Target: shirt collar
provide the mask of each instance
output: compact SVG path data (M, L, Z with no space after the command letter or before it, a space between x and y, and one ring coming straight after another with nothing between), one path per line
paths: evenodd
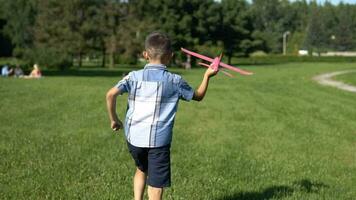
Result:
M153 69L162 70L166 70L167 67L163 64L146 64L144 68L145 69Z

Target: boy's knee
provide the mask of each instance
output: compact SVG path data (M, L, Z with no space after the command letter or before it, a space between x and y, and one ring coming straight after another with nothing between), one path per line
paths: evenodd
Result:
M164 188L158 188L150 186L148 186L148 195L150 200L160 200L162 199L163 189Z
M144 172L138 168L136 168L135 176L146 177L147 176L146 172Z
M140 173L145 174L145 172L138 168L136 168L136 173Z

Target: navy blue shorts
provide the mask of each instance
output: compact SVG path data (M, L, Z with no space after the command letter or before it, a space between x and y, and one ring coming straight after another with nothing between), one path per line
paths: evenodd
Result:
M147 184L153 187L159 188L170 187L171 183L170 157L170 145L154 148L143 148L134 146L127 142L128 148L131 155L134 160L137 167L139 169L147 175Z

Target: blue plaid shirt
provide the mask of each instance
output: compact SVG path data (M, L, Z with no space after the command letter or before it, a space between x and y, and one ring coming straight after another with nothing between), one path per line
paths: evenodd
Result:
M178 75L168 72L165 65L147 64L142 70L130 72L128 75L118 82L117 87L121 93L128 92L128 107L126 115L124 128L127 141L131 144L138 147L160 147L170 144L172 139L172 132L179 99L189 101L193 98L194 90Z

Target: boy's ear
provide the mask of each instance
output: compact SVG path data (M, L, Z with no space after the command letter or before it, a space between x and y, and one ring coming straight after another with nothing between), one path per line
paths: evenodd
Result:
M148 52L147 51L143 51L142 53L143 57L147 60L149 60Z

